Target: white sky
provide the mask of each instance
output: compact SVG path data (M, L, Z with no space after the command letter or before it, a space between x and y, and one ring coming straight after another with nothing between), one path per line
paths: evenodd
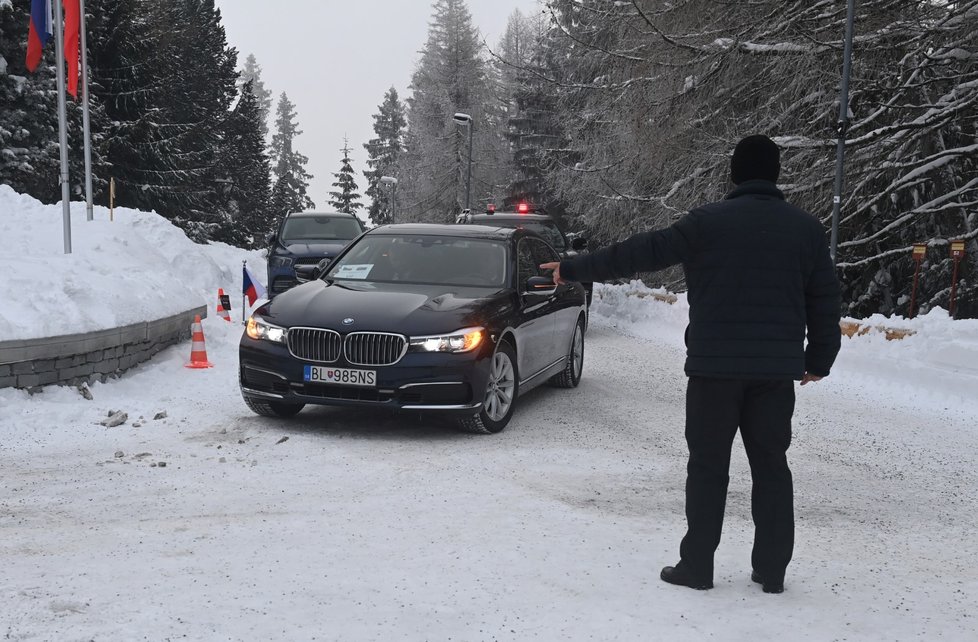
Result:
M230 45L239 50L239 67L250 52L262 67L262 80L277 100L283 90L297 107L299 128L304 132L296 142L297 149L310 158L307 168L314 176L309 191L318 208L325 209L335 172L339 170L344 135L348 136L355 168L359 173L365 169L366 152L361 146L373 137L372 118L389 87L394 86L404 100L411 77L427 35L432 3L426 0L294 0L217 0ZM467 0L473 20L490 46L495 47L512 12L518 8L526 14L539 10L536 0ZM356 177L361 195L366 188L363 175ZM269 126L273 128L274 106Z

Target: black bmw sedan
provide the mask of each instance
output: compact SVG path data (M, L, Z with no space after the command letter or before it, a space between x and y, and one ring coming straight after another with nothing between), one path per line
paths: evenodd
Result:
M560 260L554 250L536 234L525 230L474 226L413 224L376 227L349 246L319 278L291 289L258 309L249 321L240 344L240 386L246 404L260 416L294 417L307 404L380 407L395 410L448 413L463 431L482 433L500 432L511 419L519 395L548 380L559 387L576 388L581 377L586 319L585 292L580 284L553 285L551 274L540 271L539 264Z

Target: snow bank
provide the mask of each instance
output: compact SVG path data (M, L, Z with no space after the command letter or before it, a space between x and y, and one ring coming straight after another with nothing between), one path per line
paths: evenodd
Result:
M911 406L942 410L954 408L978 414L978 320L952 320L946 311L938 308L914 319L876 315L866 319L845 319L870 329L866 334L843 338L842 348L831 376L819 385L830 391L859 389L890 405L902 407ZM667 294L664 290L652 290L637 280L628 284L613 286L596 284L592 312L623 332L636 336L670 341L682 349L684 332L688 319L688 304L685 294L677 295L677 303L670 304L655 298ZM883 328L907 330L913 333L900 340L887 340Z
M62 211L60 205L47 205L0 184L0 235L6 248L0 257L0 341L36 338L100 330L166 317L202 305L214 306L218 287L231 295L234 316L240 315L241 262L246 259L255 275L265 275L265 263L260 252L243 250L223 244L199 245L189 240L181 230L156 213L146 213L118 207L110 223L108 208L95 207L95 221L87 222L84 203L71 203L72 255L64 254Z

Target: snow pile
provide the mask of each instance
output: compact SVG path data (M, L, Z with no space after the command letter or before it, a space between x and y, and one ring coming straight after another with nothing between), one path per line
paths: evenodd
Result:
M214 306L218 287L230 294L235 315L240 314L241 262L246 259L253 274L264 275L264 261L259 251L244 251L224 244L196 245L178 228L159 215L118 207L110 223L108 208L95 207L94 221L87 222L84 202L71 203L72 254L64 254L62 211L60 205L47 205L0 184L0 235L6 248L0 257L0 341L46 337L100 330L163 318L202 305Z
M914 319L876 315L864 320L845 319L868 329L865 334L843 338L842 348L831 376L822 384L828 391L857 388L897 406L912 404L916 407L924 405L932 409L967 408L978 411L978 320L952 320L944 309L937 308ZM596 284L592 312L621 331L639 337L667 341L682 349L688 316L688 304L685 294L676 295L676 304L670 304L655 298L669 294L664 290L652 290L637 280L628 284L615 286ZM887 340L883 328L911 331L903 340Z

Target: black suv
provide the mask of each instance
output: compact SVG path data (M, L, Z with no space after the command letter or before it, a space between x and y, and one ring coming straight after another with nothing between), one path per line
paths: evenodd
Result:
M320 264L334 258L353 240L365 231L365 225L353 214L332 212L326 213L304 212L289 214L283 219L276 232L268 236L269 249L267 262L268 292L271 297L286 291L296 285L313 279Z
M484 213L463 212L456 219L456 224L474 224L507 228L526 229L534 232L545 239L558 253L563 258L572 258L587 248L587 239L577 236L570 241L551 216L539 211L532 211L525 205L519 205L516 212L497 212L492 209ZM588 308L591 304L593 287L593 283L584 283Z

